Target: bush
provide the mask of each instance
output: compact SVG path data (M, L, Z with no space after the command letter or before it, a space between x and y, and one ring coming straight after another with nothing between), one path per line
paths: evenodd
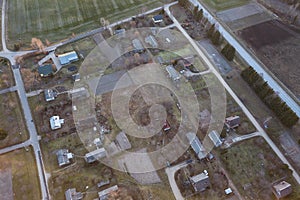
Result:
M6 131L2 129L0 129L0 140L4 140L8 135Z

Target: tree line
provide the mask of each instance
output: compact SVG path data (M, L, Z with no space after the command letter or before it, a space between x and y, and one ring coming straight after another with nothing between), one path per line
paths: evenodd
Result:
M251 66L241 72L241 75L244 80L251 86L256 93L263 101L276 115L283 124L288 127L292 127L293 126L297 123L299 119L295 112L284 102L282 100L274 91L262 77L261 77Z

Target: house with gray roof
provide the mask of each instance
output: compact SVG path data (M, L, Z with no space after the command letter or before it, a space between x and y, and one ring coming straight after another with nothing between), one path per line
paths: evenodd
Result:
M195 192L201 192L205 190L210 186L210 182L208 174L205 170L203 173L199 174L189 178L191 183L193 187Z
M155 38L153 37L155 36L150 35L145 38L145 42L151 46L153 48L157 48L158 46L158 44Z
M73 159L73 154L68 151L68 149L60 149L56 152L57 158L57 160L59 167L62 167L67 165L71 163L71 159Z
M75 62L75 61L79 60L79 58L76 52L74 51L73 51L59 55L58 56L59 61L61 65L66 65L72 63L70 62Z
M181 76L176 70L173 66L174 65L170 65L166 67L166 71L168 72L170 78L174 81L176 81L180 79L181 77Z
M55 99L57 95L57 94L54 90L50 89L46 89L45 91L44 89L44 93L45 99L47 102L55 100Z
M207 153L204 147L197 136L196 135L195 133L188 132L186 136L192 148L196 154L199 160L200 160L206 157L207 155Z
M113 192L118 190L118 185L115 185L99 192L98 193L99 199L102 200L106 200L108 198L109 194Z
M83 199L83 194L81 192L77 192L75 188L72 188L65 191L65 196L66 200L79 200Z
M104 148L101 148L97 149L86 154L85 155L84 157L87 163L92 163L99 159L103 158L107 156L106 150Z
M220 134L219 134L214 130L212 131L208 134L208 135L211 140L215 146L216 147L218 147L222 145L222 142L220 138Z
M144 48L140 40L138 39L133 39L132 42L133 48L134 46L134 51L139 52L145 51L144 50Z

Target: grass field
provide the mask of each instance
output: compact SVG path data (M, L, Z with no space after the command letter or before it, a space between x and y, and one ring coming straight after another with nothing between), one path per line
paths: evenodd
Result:
M206 3L205 4L214 9L217 11L219 11L229 9L235 7L241 6L250 1L248 0L202 0Z
M28 152L24 149L17 150L4 155L0 155L0 171L9 171L11 175L12 179L12 185L13 199L27 200L28 199L33 200L37 200L41 199L40 187L38 177L37 170L35 162L33 150L29 148Z
M241 143L234 146L227 150L223 151L220 156L225 167L230 175L230 179L231 178L241 194L243 196L247 199L262 199L269 200L274 199L271 189L272 183L279 180L285 180L293 185L293 192L288 199L299 199L300 191L298 185L291 175L291 173L267 144L262 138L255 138Z
M8 133L8 135L4 140L0 141L0 148L1 148L15 144L20 143L28 138L28 134L27 129L25 125L22 111L20 106L18 97L16 92L12 92L6 94L0 95L0 125L1 129L2 129Z
M8 13L8 44L11 49L15 43L20 42L26 44L30 44L32 37L37 37L45 41L47 38L51 43L69 37L73 34L76 34L101 27L100 18L103 17L111 22L112 22L141 13L144 10L149 10L163 5L164 0L92 0L26 0L22 1L16 0L7 1Z

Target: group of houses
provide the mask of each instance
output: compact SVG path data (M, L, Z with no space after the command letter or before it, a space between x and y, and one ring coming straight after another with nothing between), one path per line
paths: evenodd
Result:
M57 56L57 57L51 59L56 59L58 60L60 65L63 66L67 65L71 63L79 60L79 58L76 52L75 51L71 51ZM44 65L38 66L38 72L41 77L47 77L56 73L56 69L57 67L53 64L46 64Z

